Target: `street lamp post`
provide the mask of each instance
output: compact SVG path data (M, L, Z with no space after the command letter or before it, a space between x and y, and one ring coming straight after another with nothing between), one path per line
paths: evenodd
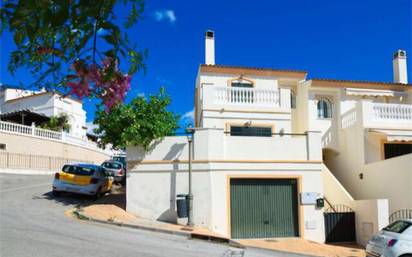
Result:
M188 169L188 194L187 198L188 202L188 219L187 226L192 227L194 226L193 219L193 202L192 183L192 154L193 138L194 130L193 128L189 128L187 129L188 137L187 135L188 141Z

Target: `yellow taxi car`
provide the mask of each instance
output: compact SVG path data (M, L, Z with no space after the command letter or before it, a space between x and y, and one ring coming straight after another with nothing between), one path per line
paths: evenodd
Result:
M78 163L76 164L67 164L63 166L62 171L55 174L53 182L52 191L53 195L56 196L60 195L61 192L68 192L89 195L95 196L96 198L100 197L103 193L110 192L112 188L113 178L107 170L99 165Z

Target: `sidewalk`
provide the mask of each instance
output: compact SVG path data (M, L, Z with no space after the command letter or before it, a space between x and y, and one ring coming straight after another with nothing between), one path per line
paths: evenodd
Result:
M253 247L285 252L301 254L306 254L314 256L331 257L365 257L366 255L365 251L359 246L351 244L323 244L306 240L299 238L278 238L276 239L246 239L238 240L237 242L247 247Z
M195 227L189 228L185 226L141 218L125 211L125 196L122 188L114 190L112 194L108 195L89 205L80 208L71 212L78 217L76 218L102 223L146 230L185 236L189 238L197 238L220 242L226 242L234 246L243 248L248 247L264 249L275 251L281 253L293 253L305 255L328 257L365 257L365 251L358 246L347 244L335 245L318 243L299 238L258 239L250 239L232 240L226 237L212 232L204 228Z
M82 207L78 209L72 210L72 214L81 219L96 222L140 229L160 232L184 236L192 238L198 238L221 242L229 242L228 238L216 233L214 233L204 228L196 227L190 228L186 226L141 218L125 211L125 200L124 189L122 188L115 187L110 195L107 195L89 205Z

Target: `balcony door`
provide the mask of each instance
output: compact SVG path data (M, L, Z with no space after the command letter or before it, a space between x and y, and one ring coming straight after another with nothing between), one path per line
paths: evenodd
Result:
M236 103L253 103L254 101L254 92L252 91L253 87L253 82L246 80L242 79L241 81L240 79L238 80L231 81L230 85L232 88L230 95L231 102Z

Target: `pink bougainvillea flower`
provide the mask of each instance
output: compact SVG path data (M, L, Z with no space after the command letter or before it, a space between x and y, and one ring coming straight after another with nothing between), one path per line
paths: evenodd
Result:
M70 89L70 93L80 98L87 97L93 94L101 98L107 112L108 112L116 105L124 101L126 94L130 88L131 76L127 74L124 74L118 70L118 62L107 56L102 62L102 66L101 67L95 64L87 65L81 60L74 62L71 67L76 74L68 76L69 81L67 85Z

